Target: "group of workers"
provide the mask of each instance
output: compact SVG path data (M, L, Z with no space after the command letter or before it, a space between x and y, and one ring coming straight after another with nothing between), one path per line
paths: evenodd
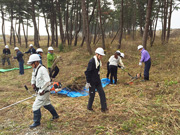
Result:
M108 110L107 106L105 93L102 87L101 81L100 78L100 68L102 64L101 63L102 56L104 56L104 50L101 48L97 48L95 52L95 56L89 61L87 69L85 72L87 84L86 82L86 88L89 89L89 99L87 107L88 110L93 111L94 111L92 107L95 95L95 88L99 94L101 106L101 110L102 112L106 112ZM117 67L119 67L123 69L125 68L123 63L121 59L121 57L124 58L124 53L122 53L118 50L117 50L114 55L111 56L108 61L107 65L107 69L108 73L107 74L107 78L109 77L109 73L111 73L110 85L111 84L113 84L113 79L112 79L114 76L114 84L118 83L117 82ZM149 54L147 50L145 50L141 44L140 46L139 44L138 49L141 54L141 58L139 62L139 65L142 66L142 62L146 63L145 64L144 73L144 81L150 80L149 79L149 72L151 65L151 59Z
M41 65L43 65L42 61L42 57L43 51L41 48L35 49L31 43L29 46L29 50L25 52L21 52L19 48L17 47L14 48L15 52L16 52L16 56L11 58L16 59L17 59L17 60L19 64L19 75L23 75L24 73L24 60L23 58L24 54L30 54L30 55L34 54L38 54L39 58L40 56L40 61L39 61ZM53 52L54 51L53 47L49 47L48 49L47 60L47 65L49 72L49 74L51 78L55 78L59 72L59 69L56 65L54 68L55 69L51 69L52 65L54 61L57 57L56 56ZM9 66L10 65L12 64L10 62L11 52L8 45L5 45L5 48L3 49L2 62L3 67L5 65L5 61L7 61Z
M51 78L55 78L59 71L59 69L57 66L53 70L55 71L53 75L51 67L56 56L53 52L54 49L51 47L48 48L47 61L48 69L45 68L42 63L42 56L43 50L39 47L34 54L33 49L27 53L31 53L31 54L27 63L28 64L29 64L33 67L33 71L32 75L31 84L33 88L36 92L36 98L33 104L32 110L33 110L34 117L33 119L34 123L30 126L31 129L36 127L40 125L41 115L41 113L40 108L43 107L49 111L52 115L53 116L51 120L54 120L59 118L59 116L55 109L52 105L49 98L50 94L50 92ZM96 89L98 93L100 98L101 107L101 111L104 112L108 111L105 93L102 87L100 76L100 69L102 65L101 61L103 56L105 56L104 49L99 47L95 50L95 54L90 60L87 67L86 72L85 70L86 82L87 82L85 87L90 90L89 91L89 98L87 108L88 110L93 111L93 104L95 96ZM107 79L109 76L109 74L111 74L110 79L110 84L117 84L117 71L118 67L124 69L125 67L121 59L122 58L124 58L124 54L117 50L114 55L111 56L108 61L107 66ZM149 53L144 49L142 45L138 45L138 49L141 53L141 58L139 62L140 67L141 66L143 61L145 63L144 74L144 80L149 80L149 72L151 65L151 59ZM17 52L17 57L13 57L18 59L18 61L24 63L23 59L22 58L23 54L20 52L18 47L13 48ZM114 81L113 83L113 79L114 77ZM20 58L21 55L21 60Z

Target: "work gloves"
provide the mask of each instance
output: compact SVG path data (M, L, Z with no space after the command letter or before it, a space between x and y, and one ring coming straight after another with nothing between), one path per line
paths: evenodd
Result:
M118 65L119 68L124 69L125 69L125 67Z
M139 66L142 66L142 62L139 62Z
M90 83L86 83L85 87L87 88L85 89L89 89L91 87Z

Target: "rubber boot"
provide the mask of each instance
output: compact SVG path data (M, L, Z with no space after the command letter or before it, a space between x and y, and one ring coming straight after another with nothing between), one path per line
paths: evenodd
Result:
M36 127L40 125L41 116L41 112L39 108L38 110L34 111L33 110L34 116L33 121L35 122L33 124L29 126L30 128L31 129Z
M51 104L47 105L43 107L48 110L52 115L53 116L50 120L52 121L59 118L59 116L54 108Z

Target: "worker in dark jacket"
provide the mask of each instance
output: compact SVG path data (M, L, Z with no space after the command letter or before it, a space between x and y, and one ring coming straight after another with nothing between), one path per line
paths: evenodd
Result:
M24 53L30 53L30 55L35 54L36 54L36 50L34 49L32 44L29 45L30 49L26 52Z
M10 64L10 60L9 60L11 53L8 45L5 45L5 49L4 47L3 52L2 64L4 67L5 63L6 59L8 63L9 66Z
M145 50L141 44L140 46L139 44L138 49L141 54L141 58L139 62L139 66L142 66L142 62L146 63L145 64L144 71L144 80L141 81L145 81L149 80L149 72L151 65L151 58L147 50Z
M104 54L104 50L101 48L97 48L95 52L97 54L89 61L87 69L85 72L87 84L86 82L86 88L89 89L89 99L87 107L88 110L93 111L92 107L95 95L95 90L96 88L98 92L100 97L101 106L101 110L102 112L106 112L108 110L107 107L105 94L103 89L102 86L100 78L100 68L102 64L100 60L102 59L102 56L106 55Z
M19 63L19 75L23 75L24 73L24 64L23 55L21 51L20 51L18 47L15 47L14 49L16 52L17 56L13 58L16 59L17 59Z

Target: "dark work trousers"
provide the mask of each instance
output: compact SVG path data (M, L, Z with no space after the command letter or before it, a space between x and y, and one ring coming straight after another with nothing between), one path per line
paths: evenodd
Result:
M113 77L115 81L115 85L117 82L117 66L111 65L110 66L110 74L111 72L110 80L110 84L113 84Z
M51 72L51 68L48 68L50 77L53 78L55 78L59 72L59 69L56 65L55 67Z
M5 65L5 61L7 60L9 66L10 65L10 61L9 58L3 58L2 61L2 65Z
M151 59L149 59L149 60L145 62L144 75L144 80L149 80L149 72L151 65Z
M24 74L24 61L19 61L19 74L22 75Z
M109 61L107 64L107 78L109 78L110 70L109 65Z
M107 109L106 99L104 90L103 89L101 83L100 83L96 86L91 84L91 87L89 89L89 99L87 108L90 109L92 109L92 105L95 97L95 90L96 88L100 97L101 109Z

